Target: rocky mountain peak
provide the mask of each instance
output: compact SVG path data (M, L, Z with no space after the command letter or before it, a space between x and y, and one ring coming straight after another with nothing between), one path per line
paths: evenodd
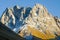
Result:
M19 35L25 38L28 36L29 37L31 36L32 37L31 35L33 35L43 39L50 39L50 38L55 38L56 37L56 35L60 35L60 19L58 19L53 16L47 11L47 9L43 6L41 4L37 4L32 8L31 7L24 8L24 7L15 6L13 8L8 8L4 11L3 15L2 14L1 21L4 24L9 27L11 30L13 30L14 32L19 33ZM40 36L37 36L39 32ZM41 34L44 36L42 37ZM59 21L56 21L56 20L59 20ZM38 32L36 35L36 32ZM19 33L19 31L21 32ZM44 37L45 35L46 37ZM35 31L35 30L37 30ZM55 34L57 34L55 35ZM31 31L32 30L32 31ZM33 32L32 31L33 31ZM35 34L34 33L35 33Z

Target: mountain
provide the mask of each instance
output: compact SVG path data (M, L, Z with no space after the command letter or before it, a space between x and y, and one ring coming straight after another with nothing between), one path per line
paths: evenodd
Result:
M54 39L59 36L60 36L60 19L59 18L54 16L50 14L44 6L40 4L36 4L33 8L29 7L23 8L25 7L19 7L18 5L11 8L6 8L6 9L3 13L1 18L1 22L7 26L9 28L18 34L22 37L26 38L28 40L32 40L34 36L41 39Z
M17 34L7 27L0 22L0 40L26 40L26 39L21 37L21 36Z

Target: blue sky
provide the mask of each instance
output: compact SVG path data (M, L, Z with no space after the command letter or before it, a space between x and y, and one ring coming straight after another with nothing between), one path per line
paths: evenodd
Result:
M55 16L58 16L60 19L60 0L0 0L0 18L2 14L6 8L9 8L15 6L13 5L18 5L22 7L23 6L24 7L28 7L28 6L32 7L37 3L44 5L48 10L49 12L50 13Z

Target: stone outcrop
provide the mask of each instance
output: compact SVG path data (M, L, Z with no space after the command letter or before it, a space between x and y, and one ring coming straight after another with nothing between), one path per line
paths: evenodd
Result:
M51 39L51 38L55 38L55 37L60 35L60 19L59 18L57 18L50 14L44 6L42 6L41 4L36 4L32 9L31 7L24 8L24 7L15 6L13 8L8 8L4 11L3 15L2 14L1 21L4 24L9 27L12 30L17 33L21 36L27 39L28 38L29 39L33 38L33 36L36 36L42 39ZM37 35L39 34L40 36ZM35 35L34 33L36 33ZM34 32L34 31L36 31ZM41 35L41 34L43 34ZM32 35L34 35L32 36ZM30 28L30 29L29 29ZM33 31L33 32L32 31ZM37 33L36 32L37 32ZM43 36L42 36L43 35Z

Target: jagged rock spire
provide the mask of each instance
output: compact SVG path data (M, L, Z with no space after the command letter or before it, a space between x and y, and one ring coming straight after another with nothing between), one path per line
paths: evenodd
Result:
M55 38L56 37L56 35L58 35L59 36L60 35L60 28L58 27L58 24L60 26L60 21L59 22L58 21L56 21L56 19L51 14L50 15L46 8L40 4L37 4L33 8L28 7L28 8L20 7L19 6L15 6L13 8L9 8L5 10L1 18L1 22L10 28L11 30L13 30L14 32L18 33L19 31L21 31L19 34L20 34L21 37L21 33L23 35L22 37L26 38L27 37L27 35L24 35L24 34L29 34L28 36L33 35L38 37L42 39L45 39L46 38L47 39L47 38L50 39L50 38ZM43 37L40 36L41 37L37 36L38 34L34 34L34 32L36 33L37 31L40 35L42 34L43 35L44 35ZM57 19L57 20L60 20L60 19ZM35 32L34 30L36 30ZM32 31L34 31L33 33ZM45 38L44 36L46 36ZM29 28L31 28L29 29ZM30 30L30 29L32 29ZM40 33L42 33L40 34ZM55 34L57 34L55 35ZM31 30L32 30L32 31Z

